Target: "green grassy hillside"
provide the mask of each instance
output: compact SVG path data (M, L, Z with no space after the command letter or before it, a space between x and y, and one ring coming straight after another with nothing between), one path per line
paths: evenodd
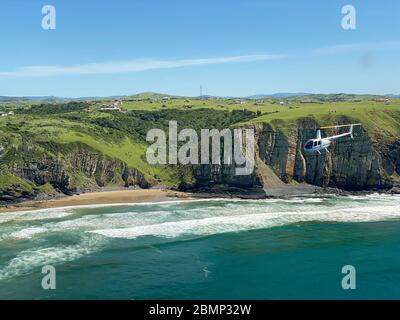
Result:
M340 123L344 118L348 121L357 122L361 123L364 129L373 137L389 142L397 141L400 136L400 100L393 100L389 105L371 101L364 101L355 103L347 102L332 102L319 104L315 103L295 103L282 106L277 110L274 108L269 109L268 106L261 110L264 114L250 121L251 122L265 122L269 123L285 132L289 132L298 120L305 117L314 119L320 126L335 124Z
M155 166L147 164L146 157L147 144L145 140L147 132L151 129L158 128L168 131L168 120L178 121L179 129L192 128L199 130L203 128L217 128L221 129L256 116L251 112L240 110L212 110L203 107L190 111L177 108L165 109L157 109L153 111L133 108L125 112L99 112L97 103L90 104L73 102L64 104L44 104L34 105L29 108L24 107L14 108L16 116L0 117L0 147L11 150L24 146L40 146L37 156L47 155L56 156L62 145L68 150L68 145L79 143L85 145L110 158L114 158L124 162L130 167L137 169L144 174L147 179L171 186L175 186L186 179L191 179L184 168L177 166ZM23 163L23 153L9 152L0 156L0 165L6 165L11 162ZM57 149L53 150L53 145L57 145ZM138 106L142 105L138 101Z

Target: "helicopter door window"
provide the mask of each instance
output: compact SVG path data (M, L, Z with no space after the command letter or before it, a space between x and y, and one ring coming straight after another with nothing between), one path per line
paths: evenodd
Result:
M318 146L322 145L321 144L321 141L318 141Z
M316 147L318 145L318 141L315 141L314 143L314 147Z

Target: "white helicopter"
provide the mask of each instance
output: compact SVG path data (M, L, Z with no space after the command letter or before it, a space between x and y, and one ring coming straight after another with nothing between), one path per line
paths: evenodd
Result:
M309 154L317 153L320 154L322 150L327 150L325 151L329 153L328 148L331 144L332 140L334 140L342 137L349 136L353 139L353 130L354 126L358 126L362 125L358 123L356 124L337 125L331 126L321 127L317 129L317 135L315 139L311 139L306 142L304 146L304 151ZM324 138L321 137L321 129L337 128L341 128L339 127L350 127L350 128L349 132L337 135Z

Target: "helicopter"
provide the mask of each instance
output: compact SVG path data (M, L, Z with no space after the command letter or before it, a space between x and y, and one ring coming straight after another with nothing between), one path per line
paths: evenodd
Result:
M362 126L358 122L357 124L353 124L337 125L321 127L317 129L316 133L316 138L308 140L304 145L304 149L305 153L312 154L316 153L321 154L321 151L324 150L329 153L328 148L331 144L332 140L333 140L347 136L350 136L353 140L353 130L354 126ZM342 127L350 127L349 132L324 138L322 138L321 133L321 129L338 128Z

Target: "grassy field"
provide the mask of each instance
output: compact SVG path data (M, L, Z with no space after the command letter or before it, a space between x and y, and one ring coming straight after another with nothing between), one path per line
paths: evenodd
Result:
M206 108L211 110L223 110L228 111L245 109L258 114L258 116L243 123L267 122L287 133L295 124L298 119L306 117L312 118L321 126L335 124L345 117L354 122L361 122L365 130L373 136L391 141L400 136L400 99L392 99L389 104L369 100L366 98L360 101L303 103L298 100L283 100L281 105L279 100L261 101L257 101L224 99L212 100L184 99L176 99L168 101L150 101L124 102L122 106L128 110L134 110L153 111L166 109L191 110Z
M263 105L258 105L253 101L246 101L236 102L226 99L205 100L195 99L173 99L175 100L164 101L160 100L124 101L122 107L128 110L134 110L153 111L165 109L173 109L188 110L205 108L213 110L228 110L226 111L247 109L253 111L263 110L265 107L278 109L279 105L270 103ZM93 107L95 109L107 104L100 101Z
M337 102L333 103L315 104L294 104L287 106L282 106L278 113L273 113L265 114L250 121L253 122L267 122L278 127L284 131L288 131L295 123L299 119L305 117L313 118L320 126L324 126L338 123L344 116L353 122L360 122L365 130L369 132L372 136L378 136L388 140L392 140L397 139L400 135L400 100L395 100L387 105L378 102L366 101L354 103Z

